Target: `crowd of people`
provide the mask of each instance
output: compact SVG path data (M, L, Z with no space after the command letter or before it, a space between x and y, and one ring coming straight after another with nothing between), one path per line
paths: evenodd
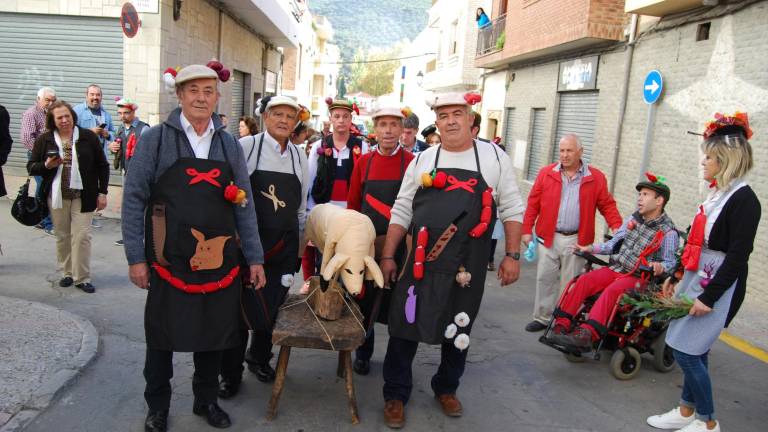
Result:
M319 132L311 128L309 110L288 96L262 97L254 117L238 118L239 140L226 131L225 119L216 112L220 86L230 75L210 64L183 67L173 79L178 105L161 124L151 127L137 118L138 104L127 97L115 101L121 125L115 130L98 85L87 87L84 102L74 106L57 99L55 90L44 86L22 118L21 141L28 150L28 173L37 180L37 195L46 201L50 216L39 227L55 236L60 285L94 293L90 270L91 228L94 212L106 208L110 165L123 173L122 236L131 283L148 291L145 313L147 431L167 431L174 352L194 352L193 412L218 429L231 426L230 418L217 402L238 395L246 367L261 382L273 382L271 333L280 307L300 271L305 281L320 272L320 251L303 241L307 216L315 205L330 203L368 216L376 233L375 258L388 288L380 292L371 287L355 298L364 316L367 337L355 353L354 372L369 374L377 322L387 325L389 339L383 361L384 423L393 429L405 426L405 409L413 389L412 365L419 343L440 345L441 361L429 384L443 413L452 418L463 414L457 394L489 270L503 286L516 282L520 273L521 248L537 249L535 309L525 331L536 332L552 327L547 337L560 344L588 350L607 333L610 312L622 294L638 287L637 266L648 265L656 275L668 275L663 294L694 299L689 316L672 322L665 338L684 374L682 398L672 411L647 418L650 426L689 432L721 429L715 417L707 355L721 330L731 322L744 298L749 259L760 216L760 203L744 178L753 166L747 115L718 115L703 134L703 173L711 191L696 213L681 260L677 256L680 232L665 210L672 191L662 176L651 175L637 184L637 210L622 219L603 173L584 159L584 147L576 134L561 137L558 162L542 167L525 202L518 187L511 160L499 141L478 139L482 119L471 109L476 98L456 93L437 94L429 102L436 121L419 132L419 120L407 107L381 106L371 115L375 133L364 137L354 132L355 103L344 99L327 99L328 121ZM613 256L610 266L582 275L559 303L564 286L581 272L584 262L574 251ZM11 144L8 112L0 105L0 168L5 163ZM598 210L613 234L606 243L594 243ZM574 317L586 298L599 294L585 322L576 324ZM495 266L497 240L503 240L503 259ZM672 276L678 269L685 273L679 281Z

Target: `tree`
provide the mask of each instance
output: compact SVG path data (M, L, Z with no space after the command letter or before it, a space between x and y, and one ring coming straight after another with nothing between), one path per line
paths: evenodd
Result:
M349 85L350 91L360 91L365 92L374 96L378 96L392 92L393 73L398 65L398 60L391 59L397 59L402 51L402 42L390 47L375 49L371 49L366 52L359 48L356 53L353 61L358 62L351 65Z

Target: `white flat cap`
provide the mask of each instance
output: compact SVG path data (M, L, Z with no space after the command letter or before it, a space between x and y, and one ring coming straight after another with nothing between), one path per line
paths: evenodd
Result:
M469 106L473 105L481 100L481 96L476 93L464 93L452 92L450 93L443 93L434 95L433 99L426 101L433 111L434 110L440 107L458 105Z
M375 119L379 117L389 116L404 119L405 117L401 109L394 107L381 107L372 115L372 119Z
M287 96L272 96L267 103L266 110L268 110L276 106L289 106L297 110L300 110L300 107L296 100Z
M175 78L175 85L178 86L185 82L197 79L215 79L218 81L219 77L216 71L204 65L194 64L185 67L180 70Z

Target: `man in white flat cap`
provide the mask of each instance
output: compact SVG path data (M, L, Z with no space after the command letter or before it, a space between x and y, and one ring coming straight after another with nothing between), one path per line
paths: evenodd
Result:
M403 132L404 120L410 112L408 108L383 107L372 114L372 118L378 142L376 149L360 157L352 172L347 200L347 208L360 211L371 219L377 235L375 260L379 261L390 218L391 209L395 201L408 165L414 158L413 154L405 150L399 141ZM353 368L357 374L368 375L370 368L370 361L374 347L374 323L379 322L386 323L390 290L382 291L371 283L366 282L366 289L357 300L365 316L365 323L367 334L364 344L356 350Z
M285 96L267 96L259 101L259 111L263 118L266 130L259 134L241 138L240 143L244 152L254 198L255 211L259 221L259 231L264 257L264 269L267 281L265 287L257 291L246 289L242 292L242 303L245 321L240 331L240 345L225 352L222 361L219 397L229 399L238 393L242 377L244 359L248 364L248 368L262 382L274 382L275 372L269 363L272 353L272 329L279 307L283 303L299 265L301 256L300 245L306 220L306 206L309 184L308 165L305 152L290 142L290 136L301 116L305 120L309 118L310 113L293 99ZM248 330L252 330L251 345L246 355L246 347L248 343Z
M242 148L224 128L214 110L219 99L218 80L227 80L229 73L220 63L211 61L206 65L191 65L180 70L175 78L176 92L180 107L173 110L165 121L142 134L130 164L131 172L125 179L122 214L122 229L131 282L148 291L145 313L146 359L144 371L146 386L144 394L149 410L145 423L145 431L166 431L171 394L172 360L173 352L193 352L195 372L192 381L194 396L193 413L204 417L213 427L224 428L231 426L230 416L217 405L218 377L222 352L239 345L239 316L241 280L261 288L265 283L263 266L264 256L259 236L254 201ZM240 248L248 264L241 272Z
M476 320L483 293L492 228L498 212L504 225L506 240L506 256L499 266L498 277L503 286L518 280L521 225L524 207L508 156L493 144L473 140L471 129L474 117L469 106L479 101L479 94L439 94L431 102L442 143L419 154L408 168L392 212L380 265L385 281L394 284L388 319L390 337L383 367L385 405L384 410L385 423L392 428L402 428L405 423L404 407L412 391L412 362L420 342L441 345L441 363L431 382L431 388L445 415L452 417L462 416L463 408L456 395L470 343L469 333ZM398 263L393 255L406 234L407 255Z

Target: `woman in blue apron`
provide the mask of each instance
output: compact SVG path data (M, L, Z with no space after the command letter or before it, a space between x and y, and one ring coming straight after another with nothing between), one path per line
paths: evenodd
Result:
M744 298L748 273L748 263L761 213L761 207L756 195L743 179L753 165L752 151L748 140L752 134L745 112L732 116L716 115L715 121L709 123L704 135L702 168L704 180L710 183L711 192L700 206L691 228L682 259L685 274L675 289L675 297L695 300L688 316L671 322L667 331L666 344L672 348L674 356L684 373L683 390L679 405L667 413L648 417L648 425L665 429L677 429L687 432L721 431L714 414L714 406L709 369L708 353L724 327L728 326L736 314Z

